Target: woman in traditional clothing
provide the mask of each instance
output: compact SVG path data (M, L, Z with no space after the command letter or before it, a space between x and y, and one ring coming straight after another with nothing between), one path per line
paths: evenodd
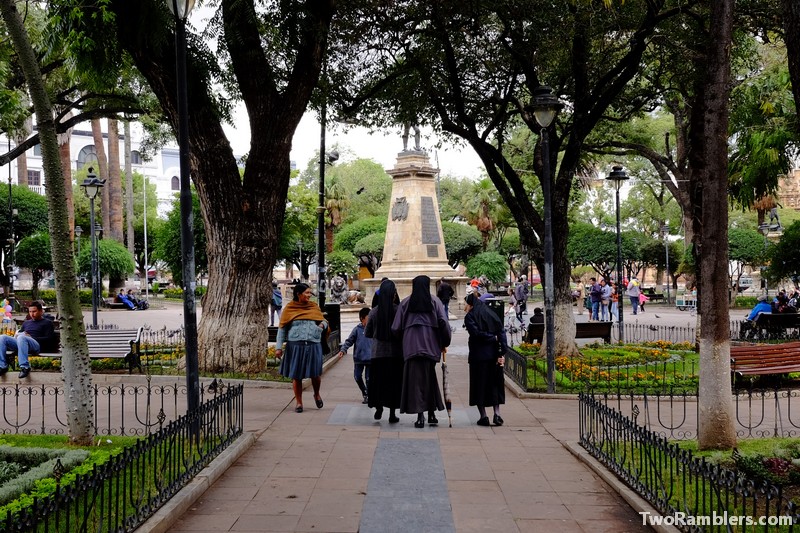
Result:
M380 420L385 407L390 409L389 422L394 423L400 422L395 412L400 406L404 363L400 337L395 336L391 330L399 301L394 282L387 279L382 282L377 293L376 304L369 313L364 335L372 339L372 353L370 363L370 379L368 385L368 405L376 409L373 419Z
M412 293L399 304L391 329L394 334L402 337L402 348L405 361L400 408L402 413L418 413L415 427L424 428L424 411L428 412L428 424L439 424L434 411L445 409L443 403L435 371L436 363L440 361L442 353L450 343L451 331L447 317L444 313L444 308L438 298L432 298L430 291L430 277L422 275L412 279Z
M503 369L505 352L507 348L506 334L501 320L490 308L473 293L466 296L466 312L464 323L469 335L468 345L469 349L468 361L469 365L469 405L477 406L480 417L477 424L483 426L490 426L489 418L486 413L486 406L491 405L494 411L493 422L496 426L502 426L504 422L500 414L500 405L505 403L504 373Z
M295 412L303 413L302 389L302 379L307 378L311 379L316 407L323 408L320 391L323 357L321 342L327 342L328 324L317 304L311 301L313 293L308 284L298 283L293 290L293 299L282 311L277 334L275 356L281 359L280 370L281 375L292 379L293 390L296 402ZM286 340L286 347L284 352L284 340Z

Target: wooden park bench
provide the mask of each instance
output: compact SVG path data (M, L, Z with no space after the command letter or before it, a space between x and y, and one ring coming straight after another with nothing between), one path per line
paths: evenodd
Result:
M135 367L142 373L141 358L141 342L142 328L136 329L87 329L86 334L90 357L98 359L107 358L124 358L129 368L129 374ZM31 353L30 356L51 357L61 357L60 345L60 330L56 330L53 342L40 353ZM7 361L13 364L16 358L8 355ZM59 349L54 350L55 346Z
M115 297L106 297L108 298L103 298L101 303L103 307L113 310L115 309L124 310L130 309L124 304L120 302L115 301Z
M743 323L741 334L742 340L776 340L794 338L800 338L800 313L767 313L761 312L756 317L752 324Z
M649 302L654 303L659 302L663 302L665 297L663 293L656 293L654 288L647 288L642 291L649 299Z
M612 322L608 321L606 322L582 322L576 324L576 332L575 339L600 338L606 343L611 343L611 334ZM537 342L541 343L544 336L544 323L533 323L528 326L525 341L530 343Z
M756 375L783 374L793 372L800 372L800 342L782 343L784 344L736 346L731 346L731 371L736 375Z

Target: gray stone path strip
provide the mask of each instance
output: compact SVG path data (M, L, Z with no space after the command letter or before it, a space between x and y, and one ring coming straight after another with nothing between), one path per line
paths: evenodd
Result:
M447 533L455 531L441 454L437 441L428 440L406 440L381 438L375 452L365 500L362 510L359 532L390 533L396 531L435 532Z

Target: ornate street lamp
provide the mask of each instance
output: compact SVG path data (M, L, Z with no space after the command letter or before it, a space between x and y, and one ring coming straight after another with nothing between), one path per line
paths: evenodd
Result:
M180 206L182 267L186 361L187 407L189 412L195 412L199 407L199 369L197 339L197 328L195 294L195 272L193 222L193 212L190 177L188 119L188 97L186 73L186 21L194 5L194 0L165 0L175 19L176 31L175 35L177 92L178 133L180 176Z
M617 244L617 275L618 313L619 340L620 344L624 343L623 306L624 296L622 292L623 286L621 249L620 214L620 202L619 193L622 186L628 178L622 166L614 166L611 173L605 179L611 181L615 188L616 202L616 222Z
M532 105L535 119L540 128L542 151L543 170L541 180L543 198L544 226L544 286L545 332L547 371L548 393L555 393L554 375L555 371L554 354L555 335L554 330L554 291L553 260L552 218L551 209L551 187L552 175L550 164L549 135L548 131L558 112L563 106L548 86L539 86L534 90Z
M667 304L670 305L670 288L671 282L669 262L669 242L668 238L669 232L669 225L665 224L661 228L662 233L664 237L665 243L665 258L667 286Z
M338 151L332 151L326 155L326 105L323 104L320 115L320 121L321 125L320 138L319 181L319 189L318 193L319 203L317 209L318 218L317 279L318 305L324 311L325 302L326 280L325 251L325 166L332 164L338 160L339 156Z
M97 231L90 231L91 253L92 302L92 328L97 329L97 311L99 304L101 289L101 283L99 279L99 265L97 243ZM94 201L101 189L105 185L105 180L98 179L93 172L93 168L89 167L87 176L81 185L87 198L90 200L90 228L96 228L95 217L95 210Z

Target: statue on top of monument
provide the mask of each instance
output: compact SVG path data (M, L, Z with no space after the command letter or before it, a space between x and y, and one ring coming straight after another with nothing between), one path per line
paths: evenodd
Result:
M414 151L422 151L420 144L420 130L418 125L407 121L404 125L404 132L402 137L403 141L403 152L408 151L408 143L410 130L413 128L414 132L414 140L415 144L413 148Z

